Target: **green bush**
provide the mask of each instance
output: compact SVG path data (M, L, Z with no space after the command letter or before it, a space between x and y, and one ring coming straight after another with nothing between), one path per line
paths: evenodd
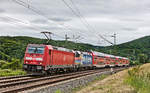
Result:
M0 69L0 77L5 76L12 76L21 75L25 75L27 73L21 70L17 70L5 69L1 70L3 69Z
M3 60L0 60L0 77L3 76L12 76L21 75L25 75L26 73L20 69L22 69L22 62L20 60L16 59L12 59L12 62L7 62Z
M130 60L130 65L140 65L140 62L136 60L134 61Z
M0 52L0 59L8 61L11 61L11 57L2 52Z
M2 60L0 60L0 67L1 69L3 65L6 64L6 61Z
M139 54L138 57L139 62L142 63L147 63L148 61L148 56L145 54Z
M12 69L13 70L22 69L22 61L17 59L12 59L12 62L10 62L0 61L0 68L3 69Z
M60 89L59 89L54 92L56 93L62 93Z

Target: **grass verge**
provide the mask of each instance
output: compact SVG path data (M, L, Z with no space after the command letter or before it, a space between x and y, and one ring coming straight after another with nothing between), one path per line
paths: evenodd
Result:
M128 70L124 70L122 71L121 71L112 75L109 75L105 77L106 76L102 77L101 77L91 84L80 90L75 93L136 93L132 87L127 84L124 83L124 81L128 75Z
M138 66L128 71L128 76L125 81L125 82L133 87L137 93L150 93L150 72L146 71L144 71L145 67Z
M59 89L54 92L56 93L62 93L60 89Z
M104 75L104 74L96 78L95 79L94 81L90 82L85 86L82 86L82 85L76 88L74 88L72 89L72 93L75 93L81 90L86 88L94 83L95 83L100 80L102 80L109 76L110 75Z
M0 69L0 77L9 76L24 75L26 74L27 73L21 70L17 70L5 69Z

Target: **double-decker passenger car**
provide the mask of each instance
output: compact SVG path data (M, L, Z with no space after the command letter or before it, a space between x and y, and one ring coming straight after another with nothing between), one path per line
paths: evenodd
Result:
M123 66L128 66L129 64L129 59L128 58L116 56L103 53L94 51L92 51L93 59L93 66L98 68L99 67L108 67Z
M96 67L105 67L106 61L106 57L105 59L104 53L96 52L97 51L92 51L93 61L93 66Z

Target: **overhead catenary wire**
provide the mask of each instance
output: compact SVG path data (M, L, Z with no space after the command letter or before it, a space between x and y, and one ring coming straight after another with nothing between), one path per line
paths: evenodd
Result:
M75 10L70 6L69 5L65 0L62 0L66 5L76 16L80 18L81 22L82 20L85 26L86 26L89 31L92 31L89 29L93 29L91 30L95 32L95 30L88 22L81 13L79 9L76 5L73 0L70 0L70 1L75 9L77 11L73 11ZM113 43L110 43L110 41L105 38L100 34L99 35L102 39L111 44ZM76 14L76 12L77 12L77 13Z
M76 5L73 0L70 0L70 1L74 7L78 14L81 19L83 19L83 20L89 29L91 29L88 27L92 27L90 25L85 18L81 13L79 9Z
M3 14L3 18L1 15L0 20L1 18L4 19L4 18L10 20L10 23L7 24L19 25L21 25L17 23L20 23L27 25L26 26L33 29L37 31L46 31L46 30L38 28L37 27L33 25L28 23L29 22L25 22L20 19L11 17L4 15ZM59 35L54 33L52 33L52 35L62 39L65 39L65 37Z
M72 29L71 29L67 26L61 24L52 20L48 17L44 15L44 13L34 7L30 5L30 7L27 6L29 5L25 2L21 0L11 0L18 4L24 7L37 14L41 16L54 23L57 25L58 25L62 28L65 28L67 30L72 31ZM85 34L81 32L80 32L80 34ZM66 31L64 29L62 30Z
M18 20L19 19L13 18L6 15L0 16L0 19L4 20L3 19L6 19L7 20L7 19L11 21L19 22L19 23L28 24L27 22L23 22L24 21ZM5 16L5 17L4 17Z
M84 16L82 15L78 7L76 5L73 0L70 0L71 3L72 3L73 6L73 5L76 11L76 12L73 9L72 7L69 6L69 4L65 0L62 0L68 6L68 8L70 8L72 12L72 10L75 15L78 16L80 19L83 19L84 22L86 22L84 23L86 25L86 27L91 28L92 29L92 31L97 31L90 25L86 19L84 18ZM99 34L100 38L101 38L107 42L113 45L113 43L104 37L101 34ZM90 29L89 31L91 31ZM78 12L76 13L76 12Z
M56 24L60 26L61 27L69 28L67 27L65 26L56 22L51 20L51 19L44 15L44 13L43 13L32 6L30 4L30 7L27 6L29 5L25 2L21 0L13 0L14 2L26 8L39 15L43 17ZM71 29L69 29L69 30L70 30Z
M78 13L75 11L74 10L65 0L62 0L65 5L70 9L73 14L79 18L82 23L90 33L91 31L89 27L89 26L86 21L82 19L81 13L80 13L76 7L76 9L78 12ZM72 3L73 3L73 2L72 1Z
M19 25L18 22L24 24L28 27L33 29L37 31L44 31L42 30L46 31L44 29L40 29L33 25L28 23L16 18L11 17L4 15L3 16L5 17L0 17L0 19L3 18L5 18L13 22L8 24L18 25ZM64 39L65 38L56 34L52 33L52 35L53 35L60 38ZM15 24L15 23L16 23L17 24Z
M33 26L32 28L32 24L30 24L19 19L11 17L4 15L2 16L4 17L0 17L0 19L3 18L1 19L5 18L9 20L10 20L10 22L14 23L12 24L16 23L20 23L24 24L29 27L39 31L41 31L41 28L40 30L37 28ZM21 24L16 24L19 25Z
M100 37L101 38L107 42L113 45L114 45L112 42L105 38L101 35L99 35Z
M81 12L80 12L79 8L76 5L73 0L70 0L71 3L73 6L75 8L73 9L71 6L71 5L68 4L67 1L64 0L62 0L66 5L73 12L73 14L75 14L77 17L79 17L79 18L85 26L85 27L87 27L88 31L92 33L96 31L88 22L85 17L81 14ZM74 9L76 9L74 10Z
M32 6L30 4L30 7L27 6L29 5L25 2L21 0L12 0L15 2L20 5L21 5L30 10L36 13L36 14L40 15L49 20L57 24L62 27L65 27L65 30L67 27L67 30L71 30L72 31L71 29L64 25L60 24L59 24L56 22L51 20L51 19L44 15L44 13L43 13ZM75 15L79 17L83 24L87 27L88 31L92 31L88 28L91 27L91 28L94 32L96 30L94 29L93 28L90 24L89 26L89 23L84 19L85 18L81 19L82 17L81 13L80 13L79 9L77 9L78 13L78 15L72 8L72 6L71 8L67 2L65 2L65 0L62 1L72 10L72 11ZM85 34L83 33L80 31L81 34ZM74 5L73 1L72 2ZM85 20L83 21L83 19ZM74 11L75 12L73 12L73 11Z
M78 8L74 3L72 0L70 0L72 4L74 6L75 10L71 7L72 6L67 3L67 1L64 0L62 0L64 4L67 6L75 16L77 16L86 28L88 31L93 33L94 32L94 29L90 26L90 24L87 22L87 20L84 18L84 16L81 14L80 10ZM77 10L75 11L75 10ZM76 11L77 11L77 12Z
M51 19L44 15L45 14L35 8L33 6L30 5L30 7L27 7L28 5L28 4L20 0L12 0L15 1L15 3L19 4L19 5L22 5L23 7L30 9L31 11L35 12L37 14L44 17L47 19L55 23L59 24L57 22L53 21ZM65 27L67 30L74 31L67 26L60 24L59 25L61 25L62 27ZM84 35L87 35L85 33L82 32L81 31L77 30L78 32L84 36ZM59 36L60 38L62 38L62 36ZM58 35L55 35L58 36ZM17 2L16 2L17 1ZM63 29L64 30L64 29ZM64 37L63 37L64 38Z
M8 24L19 25L21 25L17 23L20 23L25 24L27 26L37 31L43 31L43 29L38 28L33 25L23 21L17 18L10 17L5 15L2 16L4 17L0 17L1 20L1 18L4 19L4 18L10 20L10 24L8 21ZM52 35L58 37L62 39L65 39L65 37L52 33ZM44 31L45 31L45 30L44 29Z
M70 0L73 6L74 6L75 10L71 7L71 5L69 5L67 2L68 1L62 0L64 4L71 10L71 11L75 16L77 16L80 20L82 23L86 28L90 32L92 32L92 30L90 29L90 26L84 17L82 15L76 5L74 4L74 2ZM76 11L75 11L76 10Z

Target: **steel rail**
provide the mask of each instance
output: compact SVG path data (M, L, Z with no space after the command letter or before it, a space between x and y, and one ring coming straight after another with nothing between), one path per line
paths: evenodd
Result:
M52 84L68 80L73 79L80 77L81 77L93 74L104 72L110 72L110 67L109 69L105 69L104 71L104 69L96 70L95 71L91 70L91 72L87 71L82 72L78 73L80 72L72 74L71 74L64 76L62 76L58 78L51 78L51 79L46 77L42 79L38 80L40 81L34 80L36 81L31 81L30 83L25 85L25 83L21 84L21 82L16 84L19 84L19 86L12 87L4 86L7 88L2 88L1 91L0 89L1 93L9 93L22 91L27 90L33 88L35 88L41 86ZM125 69L123 68L114 68L114 71L119 71ZM47 80L44 80L45 79Z

